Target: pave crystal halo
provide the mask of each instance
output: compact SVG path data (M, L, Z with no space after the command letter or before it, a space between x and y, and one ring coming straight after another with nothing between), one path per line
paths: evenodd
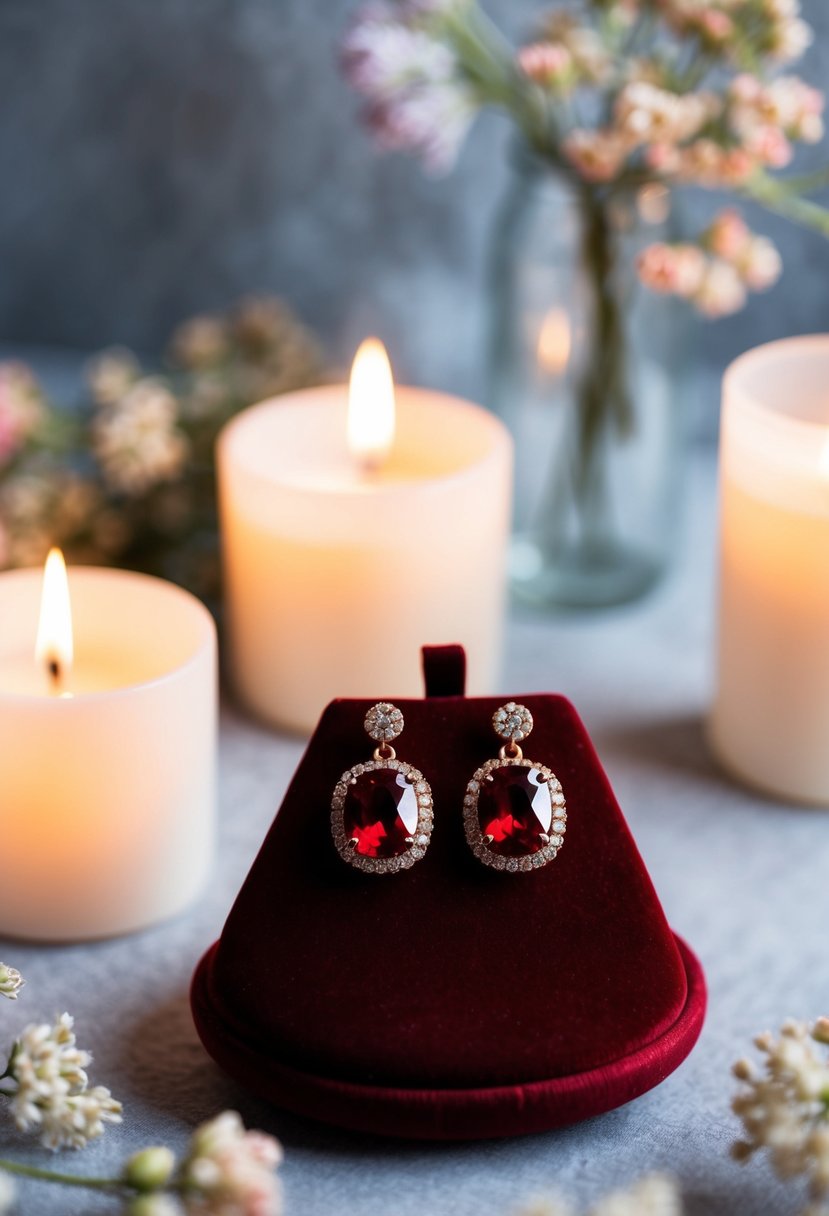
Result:
M380 744L389 743L402 733L404 722L402 713L396 706L386 702L381 702L373 706L368 712L365 719L364 727L369 737Z
M332 834L336 849L347 864L368 873L392 873L409 868L424 856L430 841L433 823L432 791L421 772L413 766L397 759L391 741L401 734L404 724L402 712L390 703L382 702L373 706L366 716L364 726L368 736L378 744L371 760L355 765L344 773L334 789L331 814Z
M533 729L532 715L525 706L510 702L495 711L492 722L496 735L505 741L498 758L489 760L476 771L467 786L464 801L464 823L467 840L475 856L484 864L494 869L511 872L526 872L543 867L555 858L563 844L567 818L565 798L558 778L547 766L524 758L520 744Z

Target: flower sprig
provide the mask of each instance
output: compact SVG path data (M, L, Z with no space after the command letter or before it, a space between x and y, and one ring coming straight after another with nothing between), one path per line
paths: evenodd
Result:
M823 174L809 180L774 176L791 162L798 144L817 144L824 134L824 95L788 70L810 44L813 33L800 14L800 0L589 0L552 8L529 43L513 48L474 0L377 0L361 12L343 40L343 63L349 81L367 100L365 119L382 148L415 152L433 169L449 169L477 112L492 105L506 114L536 157L567 177L578 191L608 200L655 184L668 190L687 185L732 192L829 236L829 212L805 196L826 182ZM663 249L639 263L645 284L686 297L708 316L719 316L741 307L757 279L767 287L780 272L779 254L767 245L754 251L745 274L725 258L698 264L698 283L689 291L690 259L672 266ZM693 243L704 247L706 233Z
M238 410L258 400L324 380L324 362L314 339L280 300L267 297L244 300L224 315L194 317L174 331L162 369L146 370L128 349L107 349L89 362L82 400L73 408L49 400L30 368L19 362L0 363L0 568L42 564L49 547L57 543L73 562L98 565L117 564L173 578L209 601L218 599L219 588L214 449L217 432Z
M638 270L641 280L654 291L690 299L704 315L715 317L734 312L744 304L748 293L766 290L775 283L783 267L778 251L769 239L751 232L737 210L730 208L719 213L711 225L702 234L697 244L686 242L651 244L638 257Z
M603 1197L586 1212L585 1216L682 1216L683 1208L679 1187L675 1179L668 1175L652 1174L641 1178L628 1187L614 1190ZM564 1199L552 1199L536 1203L522 1212L520 1216L576 1216L576 1209Z
M277 1170L283 1155L278 1141L264 1133L246 1130L238 1113L226 1111L196 1128L180 1161L167 1146L151 1146L131 1155L117 1177L95 1177L52 1170L0 1158L0 1216L12 1210L16 1195L13 1176L112 1194L123 1199L129 1216L281 1216L282 1196ZM122 1122L122 1106L104 1086L89 1087L90 1054L77 1046L72 1017L63 1013L53 1024L30 1024L14 1042L4 1074L0 1078L0 1097L7 1101L18 1129L39 1131L41 1143L52 1150L81 1149L104 1133L105 1125ZM0 994L15 1000L24 982L17 970L0 962Z
M278 1141L262 1132L246 1131L237 1112L227 1111L197 1127L180 1162L166 1145L148 1147L131 1156L118 1177L92 1177L43 1169L0 1159L0 1214L9 1210L14 1198L12 1175L61 1185L109 1193L123 1199L128 1216L281 1216L282 1194L277 1170L283 1155Z
M38 1129L42 1145L54 1150L66 1147L82 1148L103 1134L105 1123L121 1123L122 1107L105 1086L90 1087L87 1070L92 1058L89 1052L78 1048L71 1015L63 1013L53 1023L33 1024L26 1027L15 1042L4 1073L0 1079L0 1096L7 1099L17 1127L22 1131Z
M760 1067L746 1057L736 1062L733 1071L740 1085L732 1105L743 1126L743 1138L735 1143L732 1153L737 1161L746 1162L758 1153L766 1152L775 1171L783 1179L804 1178L815 1201L825 1201L829 1195L829 1054L825 1049L829 1042L829 1018L823 1017L812 1025L792 1020L786 1021L777 1037L766 1031L753 1041L763 1060ZM803 1216L828 1216L829 1205L817 1202Z
M16 1000L24 982L20 972L14 968L0 962L0 995L12 1000Z

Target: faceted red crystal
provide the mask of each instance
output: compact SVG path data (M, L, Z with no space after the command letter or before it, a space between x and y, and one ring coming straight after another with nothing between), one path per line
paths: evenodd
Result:
M551 794L545 778L540 770L517 765L496 768L482 781L478 802L478 811L480 827L485 843L491 852L510 857L525 856L536 853L548 842L544 838L550 834L553 812Z
M418 805L414 785L406 774L393 769L376 769L359 774L354 783L348 784L343 809L343 825L347 840L356 840L355 852L362 856L374 858L389 858L399 856L411 847L411 838L415 835L418 819Z

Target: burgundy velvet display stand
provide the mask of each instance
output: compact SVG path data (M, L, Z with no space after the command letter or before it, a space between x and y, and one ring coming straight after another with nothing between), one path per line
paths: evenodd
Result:
M554 695L522 696L536 720L524 754L556 771L567 799L568 827L562 851L546 868L512 874L487 869L473 857L464 839L462 809L466 783L479 764L498 753L490 715L505 698L464 698L464 653L457 647L425 651L427 699L397 701L406 719L396 753L423 771L434 792L435 828L427 855L409 870L387 875L363 874L341 861L330 836L330 798L341 772L372 755L362 722L371 702L340 700L328 705L221 936L199 964L192 986L192 1007L199 1034L213 1059L244 1086L282 1107L322 1121L377 1134L442 1140L511 1136L565 1125L619 1106L662 1082L690 1052L702 1027L706 996L701 964L672 932L583 724L569 701Z

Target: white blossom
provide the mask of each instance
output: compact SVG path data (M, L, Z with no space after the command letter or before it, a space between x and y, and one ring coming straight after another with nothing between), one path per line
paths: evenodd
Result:
M729 315L740 310L746 303L747 291L739 272L733 265L719 258L712 258L707 263L699 286L692 298L697 309L705 316L714 319Z
M106 1123L120 1123L122 1107L105 1086L96 1086L74 1095L57 1095L43 1103L39 1108L41 1132L41 1144L53 1150L64 1148L82 1149L91 1141L103 1135Z
M438 171L450 168L477 110L477 101L463 77L453 50L427 27L420 25L424 10L419 6L401 9L387 4L376 4L359 14L342 44L343 67L351 84L368 99L366 118L380 145L388 150L410 150L420 154L428 166Z
M121 1122L121 1106L105 1087L88 1088L87 1068L92 1059L89 1053L77 1047L72 1018L65 1012L52 1024L33 1024L25 1028L13 1048L8 1071L17 1088L9 1094L11 1111L19 1130L39 1129L42 1144L52 1149L64 1147L80 1148L103 1133L105 1122Z
M17 999L18 994L24 983L24 981L19 971L1 962L0 963L0 995L4 996L10 999Z
M190 1150L181 1172L182 1196L186 1212L192 1216L280 1216L282 1209L282 1192L276 1170L282 1159L281 1147L275 1139L260 1132L246 1131L239 1115L234 1112L226 1111L198 1128L191 1139Z
M655 1174L642 1179L629 1188L613 1192L595 1205L589 1216L682 1216L682 1203L678 1187L675 1181L667 1176Z
M790 75L779 76L767 84L749 73L741 73L730 85L728 119L730 127L743 143L746 149L762 162L779 168L791 159L790 140L814 143L822 139L824 98L822 93L808 85L798 77Z
M674 1179L664 1175L655 1174L646 1176L626 1188L614 1190L602 1198L589 1209L585 1216L682 1216L682 1204L679 1189ZM568 1203L558 1198L537 1201L522 1211L520 1216L576 1216L573 1207Z
M750 290L755 292L767 290L776 283L782 272L782 259L776 247L770 239L757 235L751 235L737 263L738 268L746 284Z
M544 24L543 33L547 41L561 46L568 52L576 78L586 84L600 85L609 83L613 74L613 59L596 30L580 22L574 14L562 8L553 11Z
M130 496L139 495L156 485L173 480L181 474L189 454L189 445L177 425L177 401L170 391L159 379L148 377L138 381L115 403L100 410L92 424L92 445L106 480L112 489Z
M220 318L204 315L200 315L189 319L180 325L173 335L171 346L171 352L177 363L186 368L198 370L214 367L228 354L228 338L224 321Z
M578 172L585 180L598 183L612 180L620 171L624 164L629 147L628 143L618 131L611 129L601 129L576 128L563 141L563 150L566 157Z
M718 113L720 103L713 94L702 92L677 94L645 81L632 81L624 86L617 98L614 109L615 127L628 138L633 146L654 142L679 143L692 138Z
M693 296L700 289L706 268L706 259L701 249L693 244L672 244L657 242L645 248L637 260L637 271L640 279L646 286L660 294L671 294L686 298Z
M517 1216L576 1216L575 1210L571 1204L559 1196L535 1199L521 1209Z
M779 61L787 63L792 62L800 58L814 40L813 30L807 23L798 17L788 17L780 20L773 26L769 40L769 53Z
M726 188L743 183L756 168L756 160L745 148L737 146L726 148L710 138L700 137L679 148L672 145L650 145L646 151L646 158L649 164L659 172L674 175L681 181L694 183L709 188Z
M96 356L87 364L86 377L94 400L101 405L111 405L121 398L139 377L140 369L137 359L130 350L120 347L110 347Z
M734 1145L734 1157L744 1162L759 1150L766 1150L774 1169L781 1178L803 1177L808 1180L814 1197L819 1200L829 1194L829 1124L827 1120L829 1097L829 1059L817 1053L815 1044L824 1042L829 1027L823 1018L812 1028L795 1020L785 1023L777 1039L768 1032L755 1038L755 1045L765 1059L759 1069L748 1059L739 1060L732 1070L741 1087L731 1106L743 1124L743 1138Z
M43 417L44 409L40 391L32 373L24 364L15 362L0 363L0 467L14 456L37 428Z

